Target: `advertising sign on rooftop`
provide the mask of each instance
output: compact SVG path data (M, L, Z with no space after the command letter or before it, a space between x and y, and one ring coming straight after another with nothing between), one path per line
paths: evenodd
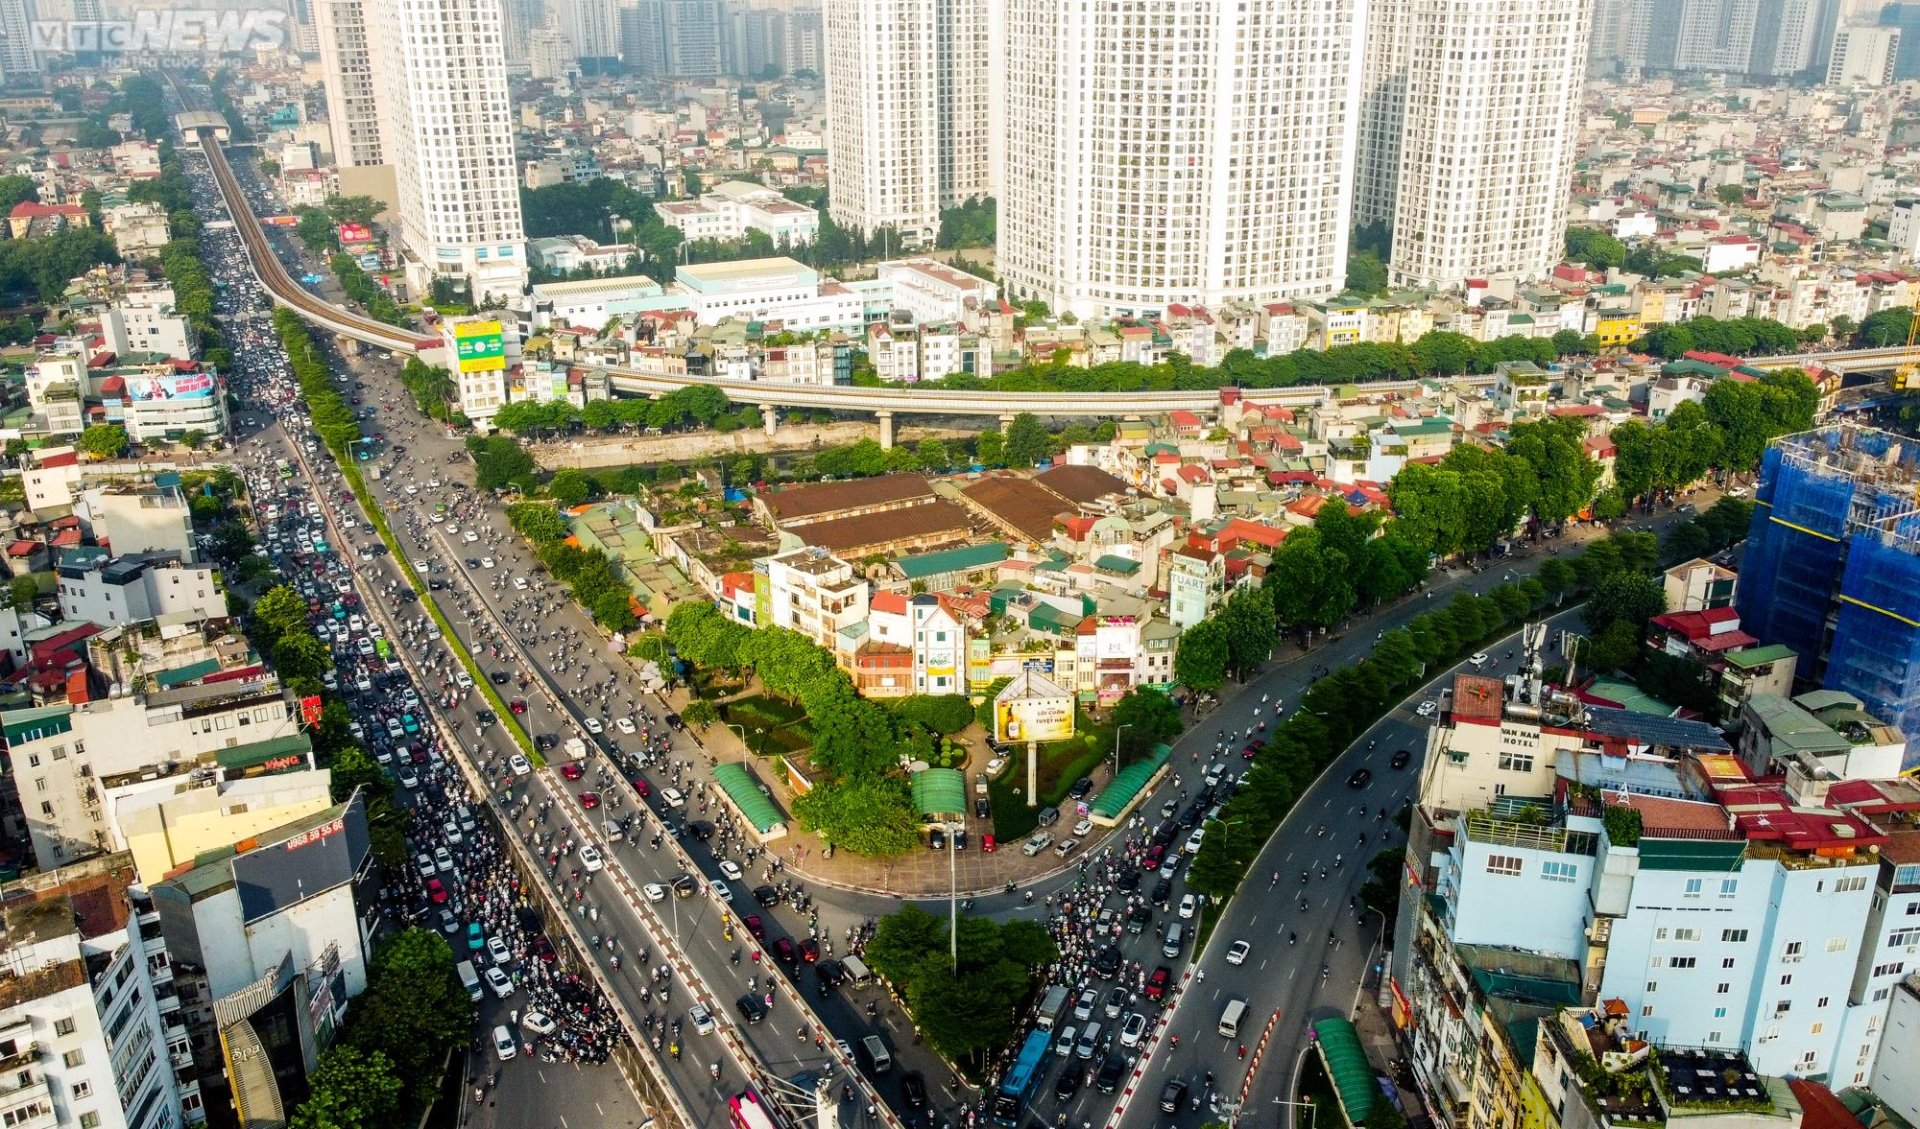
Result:
M459 372L502 370L506 367L504 352L504 330L499 321L472 321L453 324L452 331Z
M130 376L126 378L126 399L130 402L145 402L178 399L195 399L211 397L214 390L214 379L211 373L190 372L170 374Z
M373 242L373 233L365 226L354 223L344 223L339 225L338 234L339 242L346 248L356 244Z

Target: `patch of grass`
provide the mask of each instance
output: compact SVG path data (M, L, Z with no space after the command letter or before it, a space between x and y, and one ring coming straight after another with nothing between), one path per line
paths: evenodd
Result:
M1039 809L1059 805L1076 779L1089 773L1100 762L1099 748L1090 748L1080 739L1040 746L1038 780L1039 805L1028 807L1026 793L1026 752L1024 747L1010 747L1007 752L1008 763L998 777L989 782L996 836L1000 842L1009 843L1028 835L1036 828Z

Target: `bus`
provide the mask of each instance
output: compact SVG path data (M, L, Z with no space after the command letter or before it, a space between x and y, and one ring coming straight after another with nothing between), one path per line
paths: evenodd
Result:
M393 653L391 645L385 637L375 640L375 650L379 658L384 661L392 661Z
M771 1104L764 1101L753 1088L749 1087L729 1098L730 1121L734 1129L787 1129L785 1120Z
M289 460L285 459L280 459L277 463L277 467L280 478L284 481L293 479L293 469Z
M1023 1112L1034 1088L1045 1069L1046 1057L1051 1041L1051 1031L1036 1029L1029 1033L1012 1068L995 1094L992 1112L994 1123L1007 1129L1013 1129L1021 1124Z

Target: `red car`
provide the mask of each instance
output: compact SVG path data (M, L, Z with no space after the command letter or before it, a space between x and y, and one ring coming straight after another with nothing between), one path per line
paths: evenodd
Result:
M981 840L981 848L984 853L992 853L998 848L994 834L987 833L982 835Z
M1156 844L1149 849L1142 861L1143 868L1150 871L1158 868L1166 850L1164 845Z
M765 936L765 930L763 920L757 915L747 915L743 920L743 925L748 933L757 939L764 940Z
M1171 977L1171 971L1167 966L1163 965L1157 967L1151 975L1145 986L1145 995L1148 1000L1158 1001L1164 998L1167 992Z
M549 964L555 963L557 955L549 939L543 934L538 934L533 938L532 947L535 954L542 963Z
M632 786L638 795L644 799L650 797L651 793L651 788L649 783L644 777L636 775L632 778L631 782Z
M450 895L438 877L428 879L426 885L430 899L435 904L443 904L448 901Z
M601 797L597 792L585 791L579 794L579 799L583 808L590 810L600 807Z
M527 704L525 700L520 698L514 698L509 703L509 708L512 713L518 715L524 715L527 711Z
M561 766L561 772L564 778L570 781L578 781L584 777L584 769L577 763L566 763Z
M775 940L773 948L777 959L782 963L790 964L795 962L796 956L795 946L789 938L782 937Z
M818 941L813 939L808 939L800 942L800 951L802 959L806 962L813 963L818 961L820 954L820 947Z
M1255 758L1262 746L1258 743L1249 743L1243 749L1242 754L1244 759L1251 760Z

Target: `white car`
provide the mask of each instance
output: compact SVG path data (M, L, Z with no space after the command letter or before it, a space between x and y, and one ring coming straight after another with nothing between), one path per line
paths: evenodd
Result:
M1192 919L1197 912L1199 904L1198 897L1195 893L1189 892L1182 897L1178 907L1178 917L1184 920Z
M643 894L649 902L658 903L665 901L668 895L667 887L660 883L647 883L642 888Z
M506 1025L496 1025L492 1032L492 1041L495 1052L499 1060L504 1062L516 1057L518 1049L517 1041Z
M490 957L496 966L508 964L512 960L511 953L506 944L498 936L488 938L487 949Z
M686 800L684 795L676 788L663 788L660 794L663 802L666 806L677 808L685 806Z
M410 767L401 767L397 778L402 787L411 790L418 788L419 784L418 777Z
M1489 660L1489 656L1483 652L1472 654L1467 661L1469 664L1477 669L1486 665Z
M1433 717L1437 712L1437 705L1434 701L1426 700L1420 703L1416 710L1417 715L1421 717Z
M529 1011L522 1017L521 1025L527 1030L541 1036L552 1035L557 1028L554 1021L544 1013L537 1011Z
M1226 958L1228 964L1236 966L1243 964L1250 952L1250 943L1243 939L1235 941L1229 948Z
M481 558L481 565L483 569L491 569L495 567L495 561L491 556Z
M720 861L718 868L722 875L728 879L735 881L743 881L743 872L737 863L729 859Z
M445 846L434 849L434 860L437 870L443 873L452 871L456 865L449 850Z
M583 725L591 734L600 735L604 733L604 727L597 717L587 716L584 720Z
M524 776L531 773L531 764L523 754L514 754L510 759L510 768L515 776Z
M478 533L472 530L468 530L463 536L463 541L467 543L474 543L479 541L479 537Z
M623 716L615 719L614 723L615 727L623 734L631 735L636 732L636 727L634 722L629 717Z
M711 884L710 888L717 898L725 904L731 905L735 897L731 887L726 881Z
M1133 1047L1138 1045L1144 1035L1147 1028L1147 1018L1139 1012L1133 1012L1128 1015L1121 1028L1119 1039L1120 1044L1125 1047Z
M485 969L484 978L498 999L506 999L514 994L515 988L509 976L497 966Z
M1083 819L1076 823L1072 830L1071 835L1076 838L1085 838L1093 832L1094 826L1090 820Z
M1205 827L1195 828L1183 844L1182 851L1188 854L1197 853L1204 839Z
M703 1005L695 1004L689 1010L687 1014L689 1022L697 1034L706 1035L713 1033L715 1029L715 1024L711 1014Z
M604 861L597 849L589 845L580 847L579 858L584 869L591 873L600 871L604 866Z

